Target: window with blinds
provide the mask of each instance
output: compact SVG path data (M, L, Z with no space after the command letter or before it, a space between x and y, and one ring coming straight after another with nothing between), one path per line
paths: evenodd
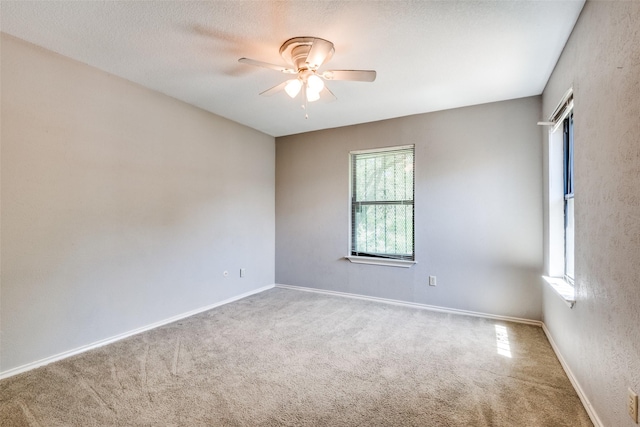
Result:
M408 260L414 261L414 146L405 146L383 149L351 152L351 255Z
M564 145L563 149L564 153L564 199L565 229L564 241L565 245L565 280L573 285L575 276L574 267L574 252L575 248L574 231L574 143L573 120L573 111L569 111L568 115L564 120L564 131L563 135Z

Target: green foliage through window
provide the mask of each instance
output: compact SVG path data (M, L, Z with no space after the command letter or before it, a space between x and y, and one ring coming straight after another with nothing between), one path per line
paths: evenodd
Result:
M351 254L355 255L414 260L414 146L395 149L355 153L351 153L352 169L352 243Z

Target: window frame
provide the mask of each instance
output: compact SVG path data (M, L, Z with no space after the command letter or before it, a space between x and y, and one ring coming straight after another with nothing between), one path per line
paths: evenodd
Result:
M344 257L353 263L379 265L409 268L416 263L415 258L415 144L410 145L394 146L360 150L356 150L349 152L349 225L349 242L348 251L349 255ZM354 234L353 227L355 223L355 203L354 196L355 192L354 171L354 165L355 157L362 154L381 153L411 149L413 153L413 173L412 198L411 202L412 208L412 252L410 258L404 257L388 257L383 254L367 254L362 252L354 251ZM388 200L380 204L390 204Z
M568 205L574 198L574 132L573 119L574 107L573 88L570 88L564 95L555 109L546 122L538 122L539 125L549 126L548 141L547 200L548 228L547 241L548 245L545 249L548 256L548 262L546 274L543 278L564 301L569 308L574 307L576 301L574 276L567 274L567 261L569 256L575 253L575 233L571 233L572 250L568 252L568 225L573 225L575 221L569 221ZM574 210L572 218L576 215Z

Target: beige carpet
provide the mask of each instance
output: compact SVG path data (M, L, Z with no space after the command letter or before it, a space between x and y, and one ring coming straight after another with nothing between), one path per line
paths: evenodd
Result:
M5 380L0 382L0 418L2 426L511 426L592 426L586 413L540 328L479 318L452 315L365 301L283 289L274 289L231 304Z

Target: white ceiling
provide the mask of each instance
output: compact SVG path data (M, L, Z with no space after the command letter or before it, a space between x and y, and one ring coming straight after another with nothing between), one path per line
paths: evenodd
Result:
M2 31L274 136L279 136L464 106L537 95L541 93L584 4L584 0L501 1L288 1L1 1ZM309 119L305 119L299 103L282 93L269 97L261 97L257 94L287 79L287 75L271 70L237 63L242 56L285 65L278 53L279 46L286 40L297 36L321 37L335 43L335 54L323 69L375 69L379 75L374 83L332 81L327 84L339 99L328 103L317 102L309 105Z

